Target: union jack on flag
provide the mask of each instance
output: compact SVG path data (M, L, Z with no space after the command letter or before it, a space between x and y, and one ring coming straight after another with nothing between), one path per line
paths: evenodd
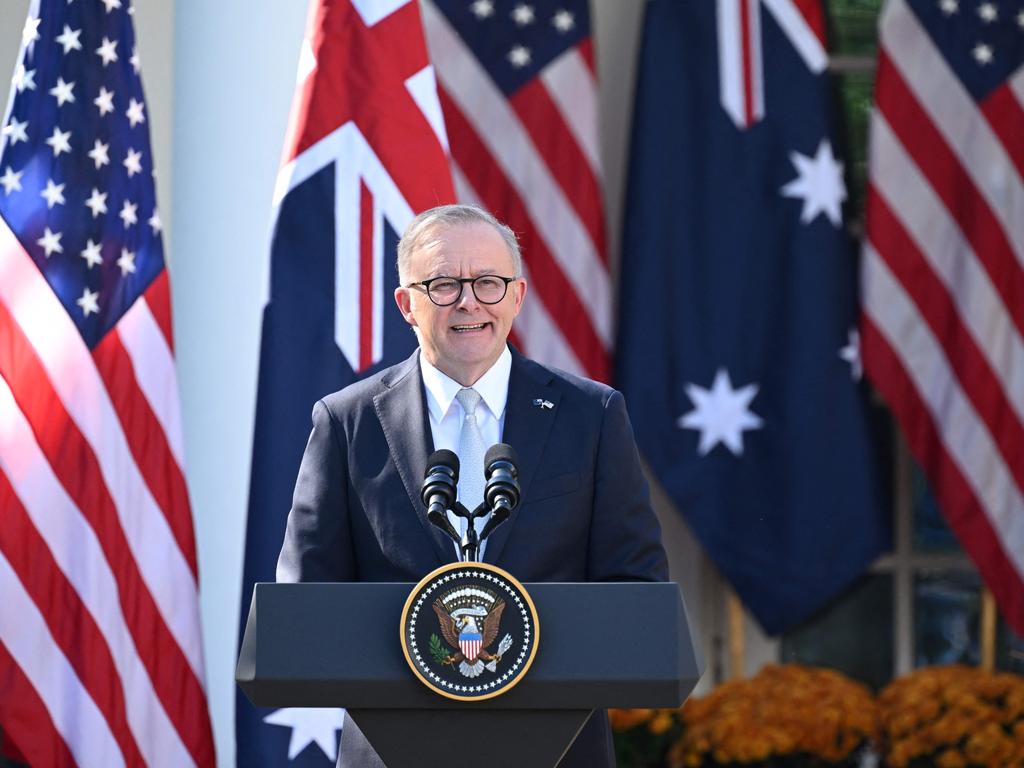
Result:
M535 4L509 0L424 0L424 24L450 144L452 174L459 201L484 206L511 227L520 238L531 295L515 323L511 339L528 356L566 370L607 381L612 337L611 289L605 242L597 119L598 107L596 78L587 0Z
M243 630L254 583L273 580L295 479L308 435L310 408L319 398L409 356L417 342L391 298L398 281L395 259L398 238L416 213L455 200L445 153L445 131L416 0L313 0L300 55L299 80L274 201L269 288L264 314L241 609ZM335 709L257 710L239 691L236 696L237 766L319 766L334 765L344 713Z
M0 603L0 724L8 752L34 766L214 765L214 753L206 700L199 621L196 552L186 485L171 326L170 298L152 176L153 163L130 6L121 0L69 3L62 0L37 0L31 5L0 138Z
M880 54L870 138L870 167L862 273L862 333L865 370L893 409L949 523L995 597L1008 624L1024 635L1024 1L964 2L957 0L890 0L880 20Z

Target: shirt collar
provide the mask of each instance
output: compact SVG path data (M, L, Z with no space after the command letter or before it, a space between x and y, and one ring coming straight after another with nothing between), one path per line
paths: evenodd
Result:
M498 359L472 387L479 393L484 403L496 419L500 419L506 406L512 359L508 346L506 344ZM427 394L428 407L436 421L440 422L447 415L458 392L463 386L432 365L421 352L419 358L422 378Z

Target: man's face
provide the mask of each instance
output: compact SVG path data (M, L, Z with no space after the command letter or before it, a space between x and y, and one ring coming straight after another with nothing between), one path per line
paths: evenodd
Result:
M422 352L430 363L464 386L470 386L491 367L501 354L515 318L521 308L526 289L526 280L519 279L509 284L505 297L495 305L483 304L476 299L470 284L465 284L458 300L450 306L436 306L421 288L396 288L395 299L405 319L416 330ZM431 233L424 244L412 252L407 274L403 276L403 283L408 284L440 276L467 278L488 274L509 277L514 275L512 258L501 235L486 222L474 223L440 228Z

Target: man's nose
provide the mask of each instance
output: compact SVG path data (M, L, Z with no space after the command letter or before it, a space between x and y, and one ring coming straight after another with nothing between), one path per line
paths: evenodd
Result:
M480 304L474 293L472 283L464 283L461 295L456 303L456 307L460 309L464 309L468 311L479 308Z

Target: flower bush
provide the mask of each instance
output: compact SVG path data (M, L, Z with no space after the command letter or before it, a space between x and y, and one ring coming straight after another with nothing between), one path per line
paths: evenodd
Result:
M671 746L679 739L682 729L678 709L610 709L608 715L615 737L616 760L620 768L660 768L665 765L666 756Z
M668 763L673 768L710 768L714 766L856 766L861 752L877 740L879 727L876 704L869 689L835 671L794 665L776 666L765 667L754 679L725 683L703 698L688 701L681 710L683 737L669 752Z
M887 764L893 768L923 768L928 765L949 768L1024 766L1024 678L1006 673L990 673L976 668L957 666L923 668L893 682L882 691L878 698L884 735L884 746Z

